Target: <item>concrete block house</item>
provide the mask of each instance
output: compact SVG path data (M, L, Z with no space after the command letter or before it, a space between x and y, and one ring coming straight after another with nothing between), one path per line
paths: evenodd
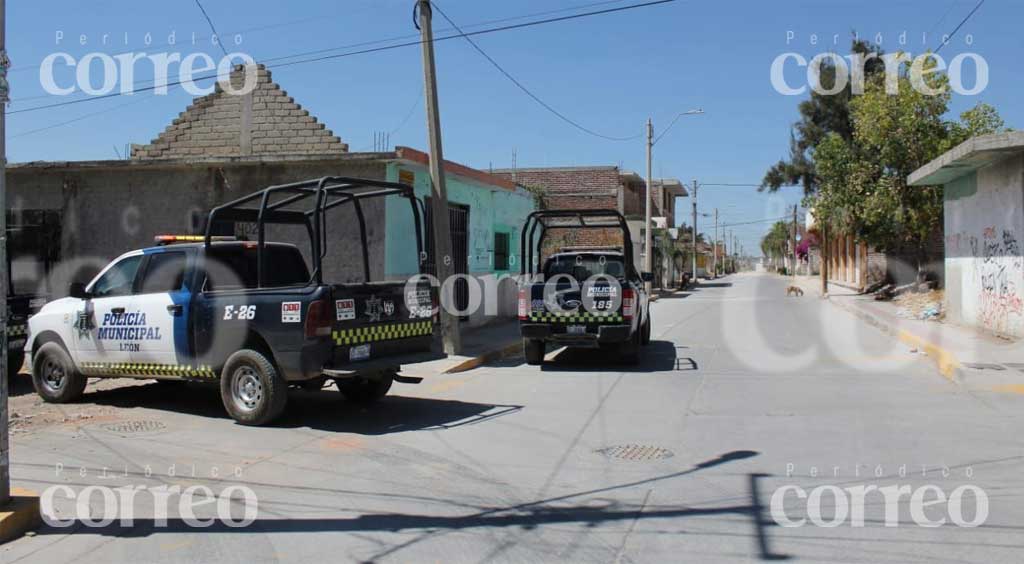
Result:
M1024 237L1024 131L973 137L912 173L907 182L914 186L942 185L944 197L945 278L947 319L1001 335L1018 338L1024 336L1024 253L1021 242Z
M268 186L323 176L345 176L408 182L422 198L430 195L426 153L402 146L385 152L351 153L347 144L273 82L269 71L259 66L255 91L239 96L220 91L196 99L150 143L133 146L130 160L14 163L7 170L11 224L15 229L10 244L16 285L25 291L36 289L60 297L71 280L87 280L113 257L128 250L152 245L154 235L165 233L201 233L209 208ZM533 196L507 179L446 160L449 197L452 206L453 246L457 271L479 278L518 270L518 229L534 206ZM387 200L370 202L363 209L367 217L371 279L403 278L417 270L409 207ZM326 278L355 283L364 277L356 221L351 210L341 207L328 212ZM304 229L275 226L267 238L296 242L304 251L308 244ZM515 316L514 281L503 282L496 316ZM475 326L495 319L481 310L466 319ZM249 236L245 226L235 225L235 235ZM240 80L240 68L231 79Z
M646 180L638 174L615 166L575 166L535 168L497 169L492 172L517 184L543 190L545 206L550 209L578 208L583 209L614 209L623 214L629 223L637 269L642 270L642 247L645 236L643 222L645 211L644 195L646 191ZM652 224L673 229L676 225L675 210L675 199L689 195L686 189L677 179L656 179L652 184ZM591 246L620 246L622 242L621 234L611 230L586 230L566 233L552 243L552 248L562 245ZM656 254L654 261L656 279L660 279L666 287L675 278L673 258Z

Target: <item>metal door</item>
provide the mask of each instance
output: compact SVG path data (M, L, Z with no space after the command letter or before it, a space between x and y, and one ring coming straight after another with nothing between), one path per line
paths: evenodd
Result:
M450 230L453 273L468 275L469 249L469 217L470 207L459 204L449 203L449 226ZM436 275L434 256L435 246L433 236L431 199L426 197L425 202L426 213L427 253L428 260L426 272ZM468 307L469 299L468 281L461 277L456 281L454 290L455 306L461 311Z

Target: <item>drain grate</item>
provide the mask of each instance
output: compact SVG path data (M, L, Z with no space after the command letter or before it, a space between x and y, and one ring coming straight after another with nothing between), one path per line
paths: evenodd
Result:
M658 460L670 458L675 455L671 450L653 445L626 444L624 445L617 445L599 449L596 452L612 459L635 461Z
M107 431L119 434L135 434L148 433L165 430L167 425L159 421L151 420L134 420L132 421L125 421L103 425L102 428Z

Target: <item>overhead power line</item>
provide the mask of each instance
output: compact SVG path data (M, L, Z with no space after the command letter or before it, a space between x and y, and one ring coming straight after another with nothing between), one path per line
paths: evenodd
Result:
M978 3L952 31L948 36L948 39L940 42L939 46L934 50L936 55L945 45L949 39L952 39L961 28L980 8L984 4L985 0L980 0Z
M756 224L763 223L773 222L787 220L791 220L793 216L781 216L783 217L772 218L742 222L735 223L729 224L720 224L719 227L720 229L724 227L731 227Z
M209 26L213 35L217 38L217 44L222 51L225 57L229 55L221 40L221 36L217 31L210 17L203 6L200 0L195 0L196 5L198 6Z
M505 69L481 48L478 44L465 34L462 30L442 9L437 3L432 1L431 4L454 29L481 55L519 89L549 112L566 123L583 132L602 139L616 141L625 141L637 139L643 136L643 132L633 136L622 137L606 135L595 131L584 126L555 109L531 91Z
M396 36L380 39L360 42L293 54L261 59L262 63L266 64L300 57L380 44L420 37L420 33ZM502 18L482 21L464 26L466 29L542 16L557 13L580 10L598 6L621 3L627 0L604 0L596 2ZM238 35L246 33L290 26L323 19L323 15L315 17L245 29L228 33L227 36ZM12 99L12 102L17 102L47 98L51 98L53 94L43 94ZM12 72L38 68L38 66L26 65L12 68L8 72ZM134 53L133 49L111 54L113 56ZM138 81L138 84L149 84L155 82L155 78ZM205 40L210 38L198 36L197 40ZM437 31L449 31L453 28L444 28ZM163 47L171 44L165 43L154 47Z
M673 2L677 0L654 0L642 3L575 14L489 28L439 37L434 38L433 43L463 37L488 34L587 17L624 11ZM390 45L304 59L273 65L265 65L269 68L280 68L303 64L343 58L347 57L421 45L422 41L417 40ZM117 97L123 95L119 90L109 94L37 106L8 112L10 115L37 111ZM142 92L154 90L158 88L176 86L181 84L185 81L176 81L165 84L155 85L137 89L133 92ZM197 80L217 78L216 73L192 79Z

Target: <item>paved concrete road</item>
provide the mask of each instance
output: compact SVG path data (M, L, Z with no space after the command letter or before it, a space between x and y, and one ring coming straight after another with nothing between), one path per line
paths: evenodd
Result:
M55 496L60 516L73 517L77 508L65 495L88 486L208 486L215 496L237 483L258 495L258 521L238 530L219 521L200 531L183 522L173 495L166 527L158 518L159 498L148 488L135 496L133 526L88 527L80 520L0 547L2 562L332 562L343 561L408 562L557 561L582 562L725 562L771 559L817 562L1002 562L1019 560L1024 551L1021 433L1024 429L1024 395L971 395L937 375L930 363L830 304L811 297L785 298L785 280L765 275L739 275L662 299L653 308L653 340L640 367L622 366L594 351L566 351L541 369L514 361L397 388L381 405L365 411L343 402L335 391L293 394L287 419L274 428L242 428L224 416L216 392L200 389L169 390L154 383L88 393L86 402L106 408L89 420L70 418L14 436L13 473L16 484L42 490L60 483L71 487ZM876 491L866 493L861 527L852 487L907 486L910 490L886 511L885 498ZM947 519L944 527L917 526L910 492L925 486L924 500L950 495L958 502L928 505L916 519ZM781 527L774 518L834 520L836 527ZM773 514L772 496L782 486L798 486L821 503L799 498L792 488ZM986 510L970 488L981 488L987 496L987 519L977 528L958 527ZM87 508L97 520L104 516L102 492L92 492ZM236 493L223 507L241 520L244 505ZM216 502L194 510L202 518L216 515Z

